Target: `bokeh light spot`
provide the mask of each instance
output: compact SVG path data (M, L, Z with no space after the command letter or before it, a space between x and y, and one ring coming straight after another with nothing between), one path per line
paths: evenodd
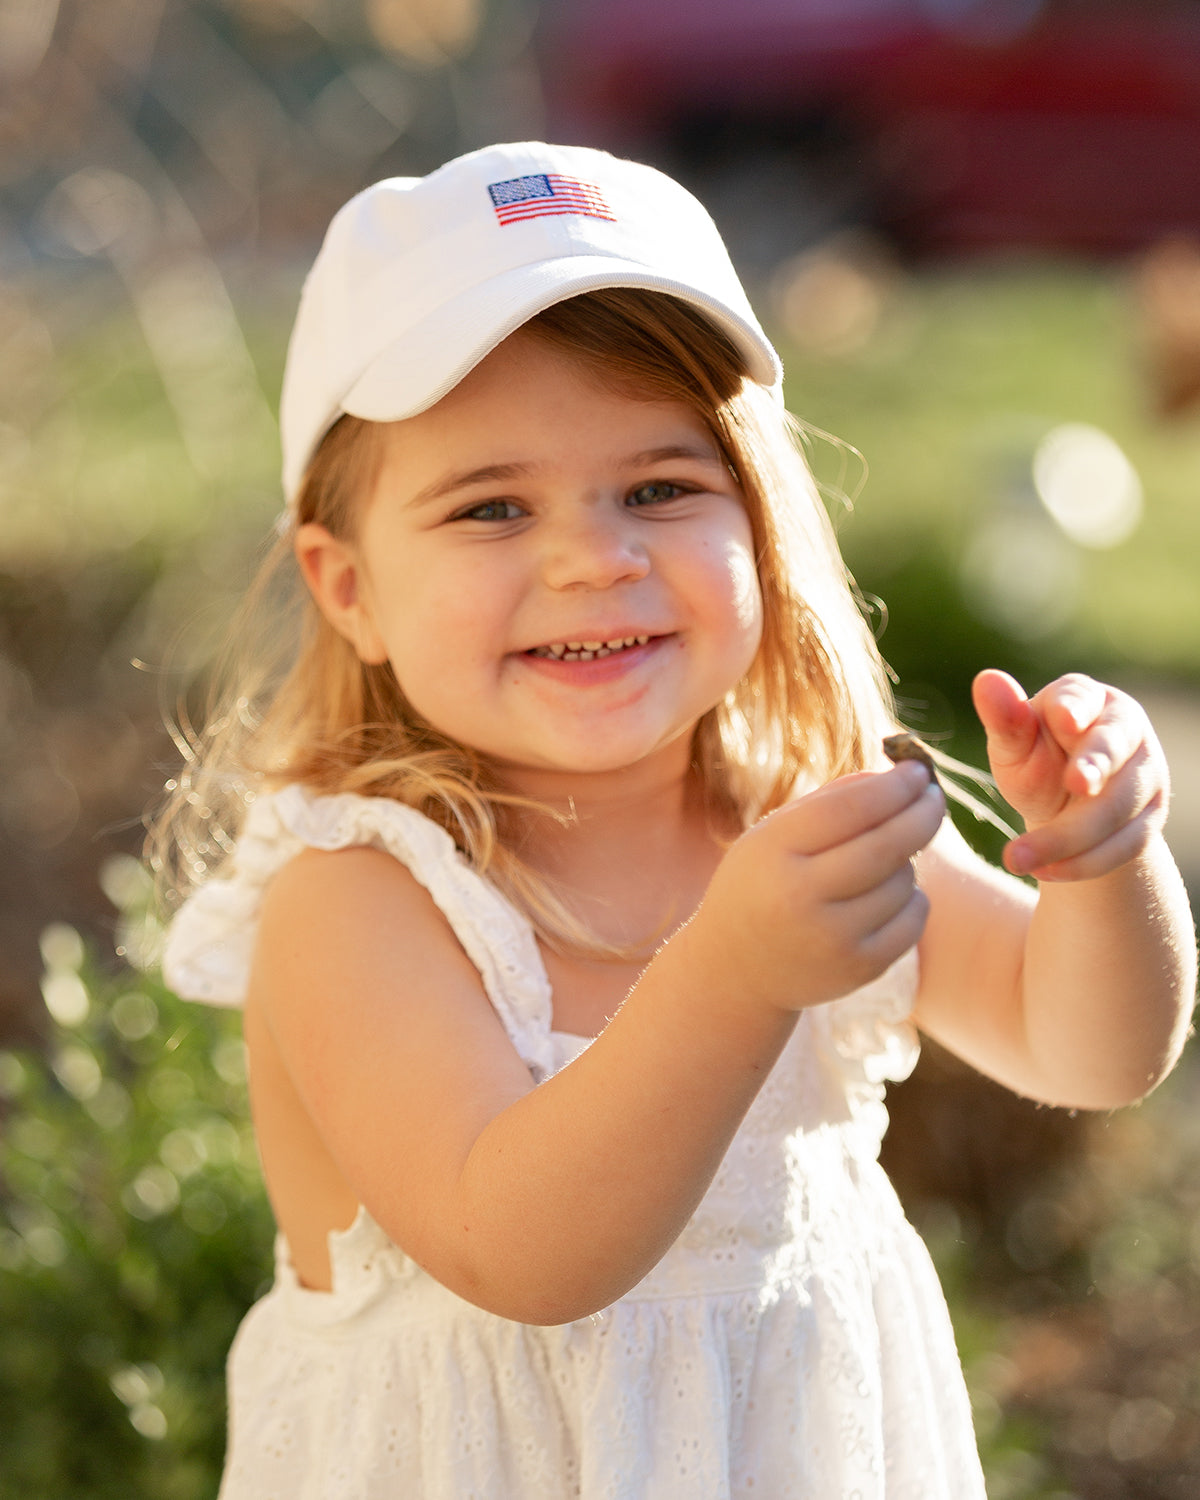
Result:
M1141 479L1120 446L1109 434L1091 424L1071 423L1054 428L1040 443L1033 457L1033 480L1040 500L1064 533L1080 546L1098 549L1113 548L1126 540L1138 526L1144 509Z

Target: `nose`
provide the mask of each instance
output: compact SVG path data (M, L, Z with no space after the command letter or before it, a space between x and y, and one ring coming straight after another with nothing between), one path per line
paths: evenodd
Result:
M568 519L563 519L549 531L545 539L542 567L544 580L550 588L560 590L575 588L604 589L645 577L650 569L649 555L633 518L621 512L599 505L581 507Z

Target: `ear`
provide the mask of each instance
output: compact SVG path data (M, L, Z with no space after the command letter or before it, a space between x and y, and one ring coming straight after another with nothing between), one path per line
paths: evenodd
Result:
M317 523L305 523L297 528L294 546L297 563L316 604L326 619L354 648L360 660L371 665L387 661L386 647L376 626L368 592L365 588L361 562L355 549Z

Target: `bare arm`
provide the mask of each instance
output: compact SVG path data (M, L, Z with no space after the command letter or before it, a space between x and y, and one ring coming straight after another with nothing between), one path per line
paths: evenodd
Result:
M713 1177L728 1143L794 1026L796 1011L848 991L881 971L917 940L926 900L914 887L908 860L931 836L943 813L940 792L927 792L924 772L903 769L839 782L766 819L729 850L697 915L657 955L603 1034L571 1065L536 1087L506 1039L469 963L426 894L391 859L370 849L300 856L270 887L264 911L253 992L297 1091L341 1174L384 1229L446 1286L486 1308L527 1322L563 1322L605 1306L636 1283L673 1242Z
M921 875L933 909L922 945L923 980L916 1019L930 1034L991 1076L1034 1099L1075 1107L1105 1109L1129 1103L1149 1092L1171 1069L1184 1043L1195 991L1197 949L1185 889L1162 837L1168 782L1161 752L1140 708L1125 696L1082 677L1063 678L1027 702L1011 679L988 672L977 683L976 700L989 732L989 753L1001 788L1026 819L1027 832L1005 852L1011 867L1037 875L1038 893L978 861L949 827L921 859Z

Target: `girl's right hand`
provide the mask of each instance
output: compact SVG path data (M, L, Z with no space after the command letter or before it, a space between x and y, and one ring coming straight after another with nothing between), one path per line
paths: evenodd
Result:
M775 811L743 834L727 851L687 932L709 981L791 1011L837 998L876 978L921 938L929 907L917 884L911 859L934 837L945 813L944 795L923 764L909 760L881 773L860 773L843 777Z

